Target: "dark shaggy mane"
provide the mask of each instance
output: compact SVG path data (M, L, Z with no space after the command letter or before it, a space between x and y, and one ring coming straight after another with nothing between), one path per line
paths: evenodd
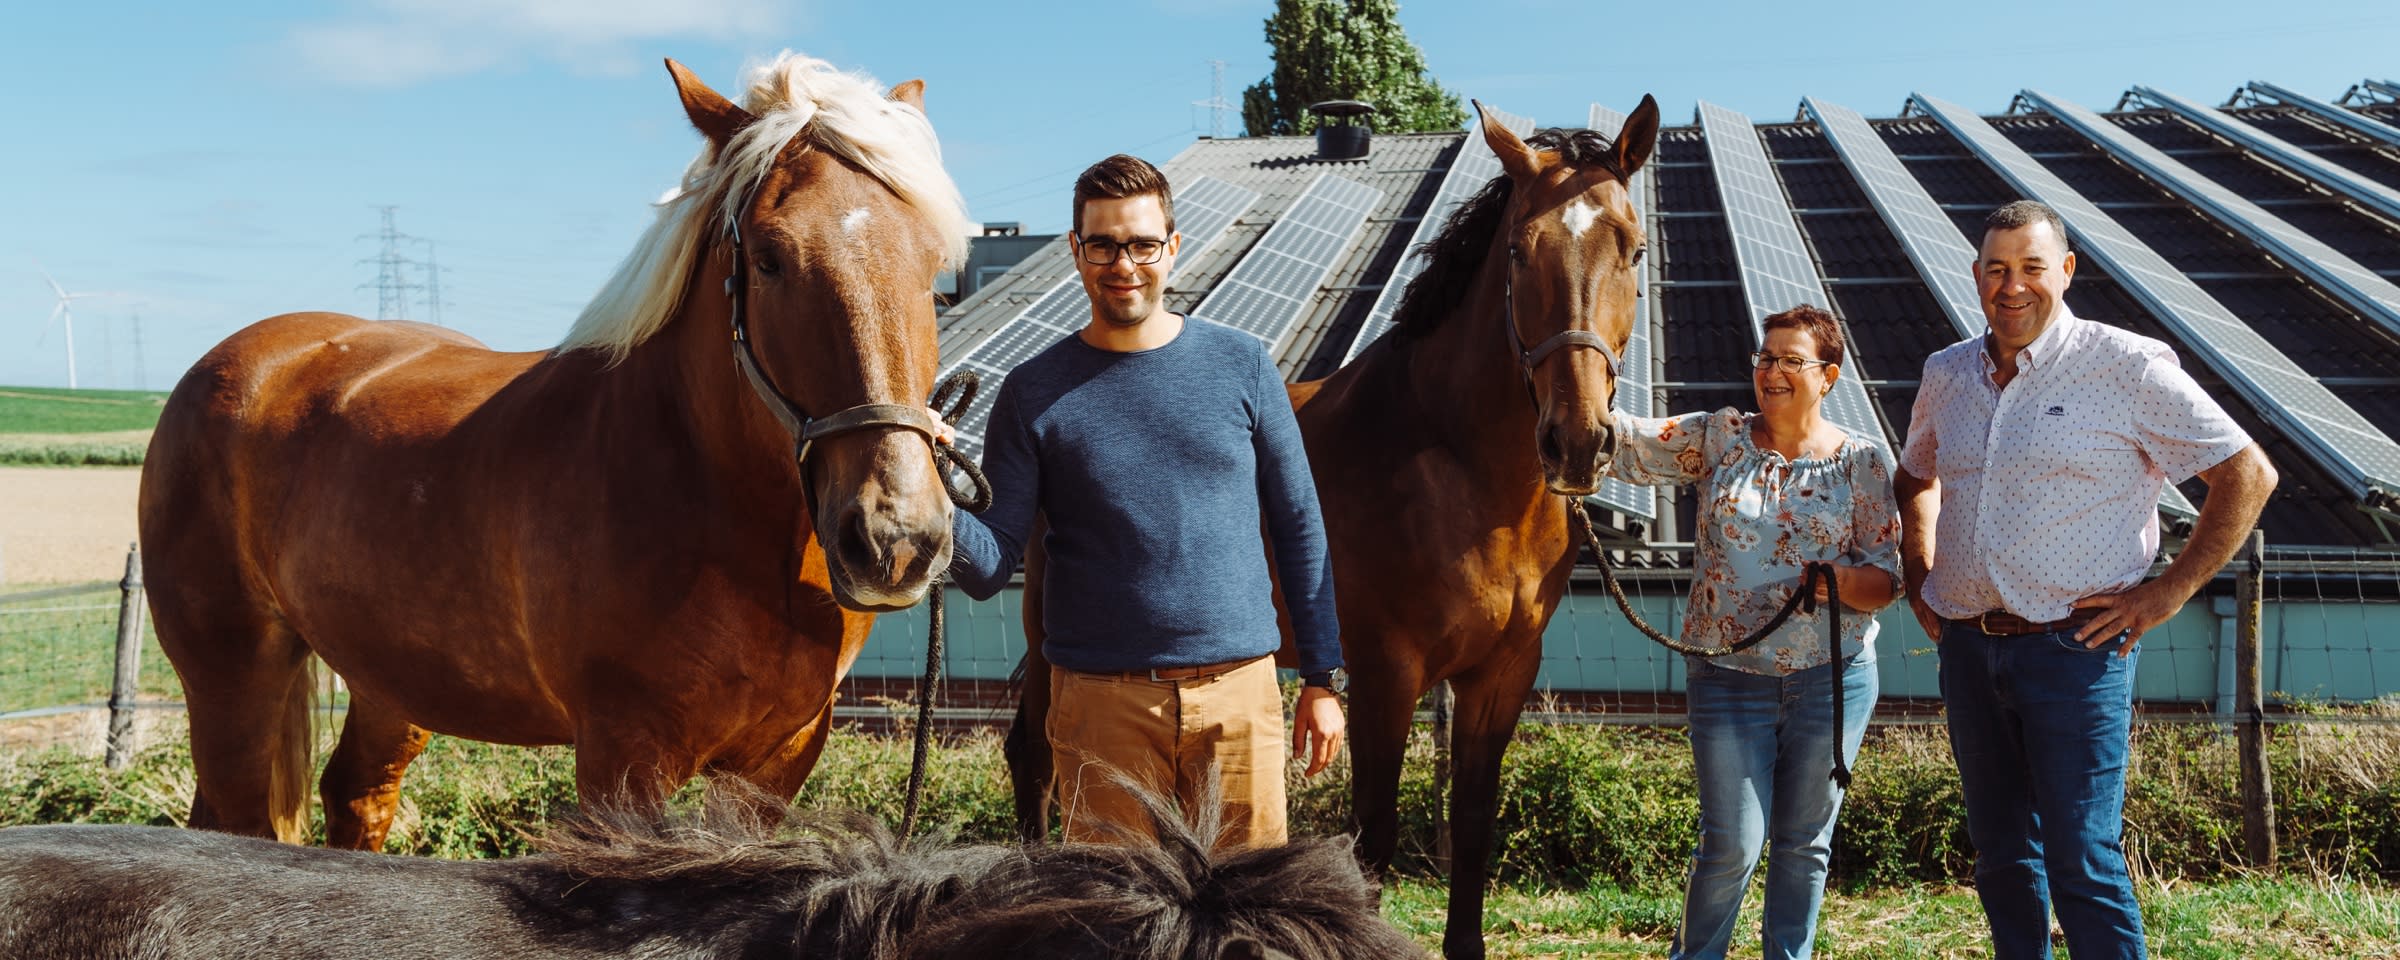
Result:
M680 888L763 892L792 909L797 943L845 955L933 960L989 960L997 956L1182 958L1187 945L1246 939L1274 945L1292 960L1424 956L1403 933L1379 921L1377 886L1360 872L1350 838L1305 838L1274 847L1215 853L1220 823L1206 816L1192 823L1163 796L1136 789L1149 821L1148 835L1127 833L1111 844L948 846L938 842L905 843L871 815L785 808L779 823L758 813L775 807L737 781L719 781L701 808L662 819L602 812L562 821L535 839L544 856L580 884L594 881L669 882ZM1216 809L1213 784L1201 807Z
M1450 216L1436 235L1419 248L1428 263L1409 283L1394 319L1399 335L1416 338L1434 329L1465 298L1503 216L1513 185L1505 173L1492 179ZM1595 130L1550 128L1539 131L1525 141L1536 149L1557 154L1564 163L1578 169L1599 168L1626 180L1625 173L1616 167L1613 141ZM1480 132L1471 129L1461 151L1472 149Z

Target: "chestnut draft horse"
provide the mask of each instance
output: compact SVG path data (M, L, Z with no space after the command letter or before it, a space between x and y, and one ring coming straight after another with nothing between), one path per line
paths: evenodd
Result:
M1480 927L1491 853L1501 761L1538 673L1544 631L1564 594L1577 553L1565 499L1595 492L1614 452L1613 402L1618 363L1632 332L1646 237L1626 186L1656 145L1659 110L1647 95L1613 143L1594 131L1546 131L1525 142L1486 114L1480 131L1505 170L1445 223L1396 315L1397 327L1329 378L1290 387L1321 499L1331 552L1349 685L1353 799L1362 859L1378 873L1389 865L1397 848L1399 780L1416 704L1439 681L1453 685L1450 897L1444 952L1453 959L1484 956ZM1045 833L1049 752L1039 739L1048 698L1038 621L1028 617L1029 648L1023 701L1009 740L1022 831ZM1025 610L1040 610L1037 556L1029 555Z
M967 219L912 80L892 90L789 52L756 72L739 107L669 60L686 114L707 142L656 221L555 351L501 354L441 328L320 313L279 315L240 331L206 355L178 384L157 427L141 484L140 531L158 634L186 689L197 783L191 825L298 842L306 836L313 653L348 682L350 709L320 783L330 845L379 849L391 824L403 772L433 732L516 745L574 743L579 795L644 807L702 770L740 776L779 798L794 795L824 746L835 685L863 644L874 612L918 603L949 559L949 509L924 406L938 369L931 290L937 270L963 259Z

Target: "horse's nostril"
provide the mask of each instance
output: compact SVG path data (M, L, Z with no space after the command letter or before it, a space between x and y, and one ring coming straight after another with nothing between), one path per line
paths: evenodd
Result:
M1538 441L1538 449L1545 462L1556 464L1564 461L1563 449L1555 427L1542 429Z

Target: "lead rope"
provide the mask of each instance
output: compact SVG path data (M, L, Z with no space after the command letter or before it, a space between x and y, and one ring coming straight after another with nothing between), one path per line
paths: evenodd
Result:
M936 571L929 582L929 631L926 666L918 684L918 708L912 748L911 770L906 789L904 813L899 833L903 841L914 835L919 813L931 743L934 698L938 692L946 646L945 613L946 570ZM993 493L979 467L953 445L934 443L937 471L953 504L979 514L990 506ZM960 371L941 381L928 405L943 412L941 421L954 427L975 398L979 388L979 376L971 371ZM950 480L945 464L958 468L968 478L971 492L962 493Z
M1654 628L1632 608L1608 561L1608 553L1600 542L1580 497L1570 496L1566 498L1572 521L1580 528L1582 541L1590 547L1607 591L1629 622L1651 640L1673 651L1704 658L1722 657L1757 645L1782 626L1796 610L1813 614L1818 606L1813 596L1815 583L1822 581L1827 592L1826 606L1829 631L1829 668L1832 672L1834 735L1831 780L1846 789L1852 778L1843 751L1844 694L1841 665L1842 609L1837 578L1830 563L1819 561L1804 562L1802 579L1773 617L1755 632L1725 647L1711 648L1687 644Z

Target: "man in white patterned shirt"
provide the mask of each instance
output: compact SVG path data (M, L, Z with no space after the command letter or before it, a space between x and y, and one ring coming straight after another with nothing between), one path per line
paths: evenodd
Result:
M1941 686L1977 857L1976 880L1999 960L2050 957L2049 916L2053 905L2075 960L2145 956L2144 934L2119 843L2137 639L2175 614L2228 561L2253 527L2278 477L2262 451L2180 367L2171 347L2159 341L2074 316L2062 300L2077 265L2058 215L2040 203L2019 200L1989 216L1975 269L1989 332L1936 352L1926 363L1895 485L1904 524L1902 555L1907 592L1919 621L1939 645ZM2156 501L2165 483L2196 475L2209 489L2186 547L2157 579L2143 581L2159 546Z

